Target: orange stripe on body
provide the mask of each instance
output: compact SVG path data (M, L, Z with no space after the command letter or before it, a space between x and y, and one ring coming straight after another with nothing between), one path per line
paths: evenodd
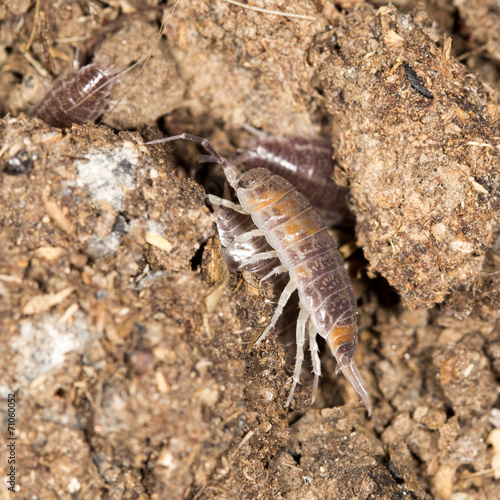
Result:
M355 319L354 322L348 325L339 326L332 329L332 330L326 338L328 344L331 349L333 354L335 354L339 346L340 346L348 342L356 341L357 329L357 323Z
M286 246L289 246L302 240L314 234L323 228L322 226L318 226L315 222L308 217L309 211L308 213L302 214L287 222L280 226L280 229L286 233Z
M249 211L253 213L263 209L267 207L275 202L285 195L286 193L282 191L268 191L264 194L260 195L258 199L250 200L252 201L246 200L249 206L246 210L251 209Z
M307 265L305 264L295 266L294 273L297 277L298 280L300 281L308 276L310 272Z

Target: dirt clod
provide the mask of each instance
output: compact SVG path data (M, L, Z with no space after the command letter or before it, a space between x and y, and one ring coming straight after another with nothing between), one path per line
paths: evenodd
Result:
M16 485L18 498L145 499L415 499L490 500L498 497L500 361L499 115L497 88L496 10L487 2L426 2L425 12L406 2L375 8L359 0L278 2L256 0L248 5L317 17L314 21L256 12L219 0L178 2L174 10L158 8L159 1L75 2L11 2L0 6L0 159L0 415L6 424L9 394L16 394ZM354 283L360 326L357 362L373 402L373 416L368 419L356 393L336 369L334 357L320 344L322 376L315 405L311 406L311 380L304 372L290 408L284 407L291 383L290 353L272 334L255 347L278 302L271 285L252 273L228 273L212 213L205 202L204 188L188 177L201 150L194 144L145 145L162 135L186 132L207 137L229 160L245 148L248 133L243 124L261 128L266 134L321 133L332 141L339 166L336 181L347 185L357 227L337 233ZM123 69L151 53L148 64L119 76L101 122L58 129L24 115L55 78L72 69L76 48L82 57ZM156 38L163 11L169 15L163 37ZM7 452L0 454L0 477L7 477ZM8 483L1 481L0 490L6 496Z

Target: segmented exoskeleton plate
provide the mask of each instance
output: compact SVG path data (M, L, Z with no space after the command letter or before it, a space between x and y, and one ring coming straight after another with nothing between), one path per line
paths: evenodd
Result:
M92 63L81 68L62 75L54 81L48 91L31 109L29 114L34 117L38 117L50 125L58 127L67 127L74 123L81 124L96 120L103 112L112 87L113 77L118 71L111 70L101 63Z

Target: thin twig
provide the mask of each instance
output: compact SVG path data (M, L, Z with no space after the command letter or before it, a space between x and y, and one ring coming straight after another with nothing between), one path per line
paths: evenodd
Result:
M41 0L36 0L35 9L35 13L33 25L29 40L27 46L26 45L26 49L28 52L30 48L34 41L38 27L40 19L40 12Z
M246 9L251 10L262 13L281 16L292 18L296 18L300 19L313 21L316 20L316 17L298 14L291 13L287 13L280 11L265 9L252 6L239 2L235 0L223 0L223 1Z

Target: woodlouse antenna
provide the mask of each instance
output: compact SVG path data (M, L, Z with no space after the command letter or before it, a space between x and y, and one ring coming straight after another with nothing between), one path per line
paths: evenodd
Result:
M265 139L269 137L266 133L259 129L249 124L244 123L242 126L243 129L252 134L260 139Z
M251 6L240 2L235 0L222 0L228 3L241 7L248 10L252 10L258 12L266 14L275 15L286 17L312 21L316 20L316 17L310 16L300 14L288 13L280 11L272 10Z
M209 153L214 159L223 169L226 177L230 185L235 189L237 188L236 181L241 177L241 173L224 158L217 151L208 139L185 133L181 133L183 134L168 137L148 142L145 144L156 144L174 141L177 140L187 140L201 144Z

